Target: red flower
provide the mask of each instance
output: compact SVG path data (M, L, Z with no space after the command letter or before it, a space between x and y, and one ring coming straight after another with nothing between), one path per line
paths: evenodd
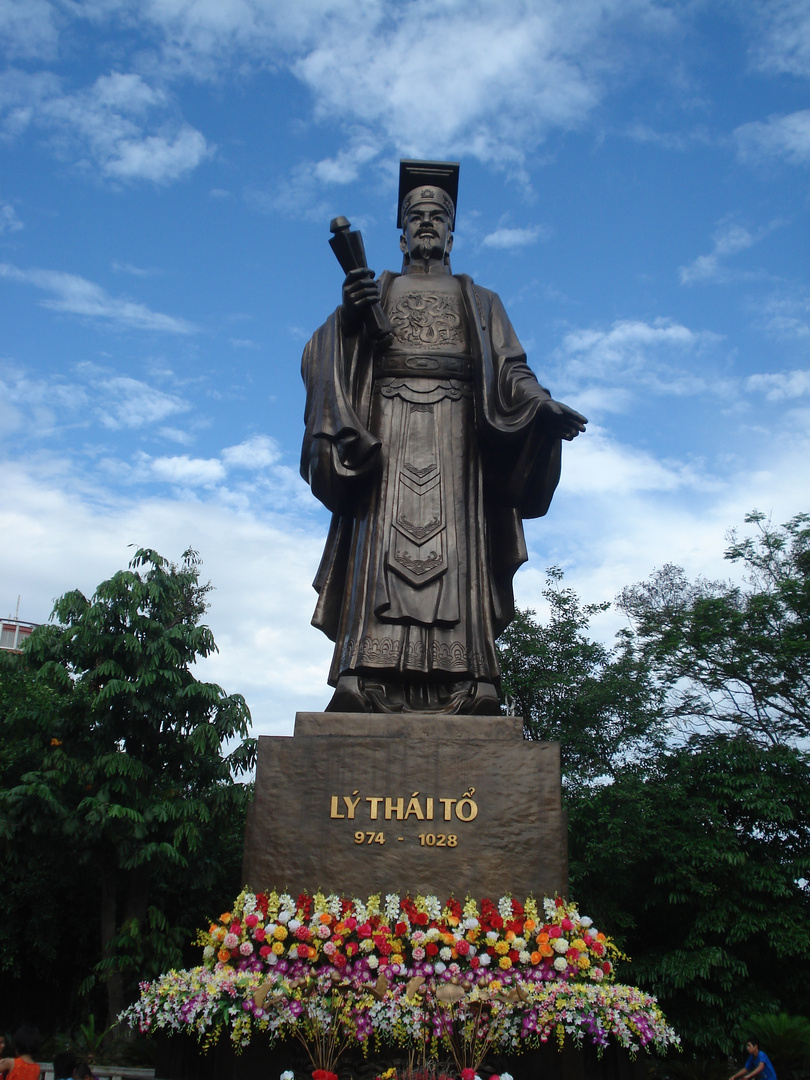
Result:
M331 959L332 964L338 968L342 968L347 963L347 958L343 954L336 952Z
M429 918L426 912L417 912L414 919L412 921L420 926L424 926L428 924Z
M357 920L352 916L344 920L346 927L350 930L356 929L357 925Z
M473 970L477 969L480 965L480 961L478 956L473 956L470 961L470 965Z
M561 926L563 930L568 931L573 930L574 926L573 922L567 917L566 917L561 920Z
M426 953L430 956L434 956L438 954L439 950L438 946L435 942L431 942L426 945Z
M566 955L567 960L575 961L579 959L580 953L578 949L572 947L567 950Z
M306 893L302 893L298 896L297 903L297 908L303 912L302 917L303 921L309 921L313 903L313 898Z
M367 921L357 927L357 933L360 938L366 938L371 937L373 933L371 924Z
M590 946L595 955L599 957L603 955L605 950L604 945L600 942L596 941L592 941Z
M612 965L610 961L605 961L601 966L602 970L605 974L609 974L612 970Z
M345 947L346 952L347 956L351 957L357 953L359 946L354 942L348 942Z
M461 1080L474 1080L476 1074L474 1068L468 1068L461 1071Z
M561 908L564 906L564 902L562 898L558 897L555 900L555 904L557 908Z
M407 932L407 927L406 923L402 922L397 922L395 926L394 932L395 936L399 937L404 936Z
M464 956L468 955L470 947L470 943L463 938L455 943L455 948L459 956Z
M550 938L558 938L562 936L562 929L558 926L553 926L549 928L548 933Z
M271 947L267 945L263 945L259 950L259 954L264 958L270 955L272 951Z
M519 960L519 952L513 949L509 951L507 954L514 964Z
M311 932L309 928L305 925L301 925L295 929L295 937L300 941L306 942L310 940Z
M313 1080L338 1080L337 1074L331 1072L323 1069L317 1069L312 1072L312 1076Z

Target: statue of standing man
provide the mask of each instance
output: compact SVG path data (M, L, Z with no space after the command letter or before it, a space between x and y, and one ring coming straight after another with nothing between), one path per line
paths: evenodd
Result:
M336 644L328 682L336 689L327 709L344 712L424 712L489 715L499 713L496 638L514 616L512 576L527 557L521 519L545 515L560 477L561 439L570 441L585 429L586 418L553 398L534 375L497 295L450 269L459 172L457 163L401 162L399 216L402 273L384 272L376 282L367 267L351 271L344 280L342 303L306 345L301 366L307 394L301 473L333 516L324 554L314 584L319 596L313 620ZM368 311L380 303L394 333L383 340L369 332Z

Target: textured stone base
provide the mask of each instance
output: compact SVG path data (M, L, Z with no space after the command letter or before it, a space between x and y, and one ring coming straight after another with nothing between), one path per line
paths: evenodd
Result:
M559 744L524 741L520 717L444 717L433 714L375 714L297 713L294 737L260 737L255 796L248 818L242 879L254 889L274 887L292 892L322 890L363 897L377 892L496 897L508 892L519 897L567 893L567 830L561 804Z

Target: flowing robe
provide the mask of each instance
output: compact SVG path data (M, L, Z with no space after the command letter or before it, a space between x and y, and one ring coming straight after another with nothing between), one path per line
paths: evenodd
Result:
M499 672L494 640L515 613L511 578L527 557L521 519L545 515L560 475L560 440L545 431L540 405L551 396L534 377L498 296L459 274L458 281L469 360L465 372L392 376L381 363L364 329L348 333L339 307L313 336L303 352L302 373L307 393L301 473L333 516L324 554L314 584L319 596L313 620L336 644L329 680L334 686L341 675L373 672L406 682L412 679L473 679L497 683ZM395 275L385 272L379 281L384 308Z

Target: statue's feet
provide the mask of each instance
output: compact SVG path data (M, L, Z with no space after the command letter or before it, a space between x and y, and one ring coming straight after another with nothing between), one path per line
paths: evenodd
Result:
M474 684L474 690L471 701L468 706L461 711L468 715L500 715L500 706L498 694L494 685L489 682L479 681Z
M327 705L325 711L330 712L343 712L347 713L368 712L372 709L370 703L364 694L357 676L339 676L335 691L330 701Z

